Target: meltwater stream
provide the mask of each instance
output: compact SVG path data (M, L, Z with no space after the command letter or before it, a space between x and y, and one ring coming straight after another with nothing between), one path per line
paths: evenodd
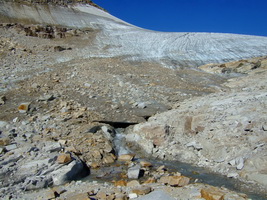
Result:
M245 183L235 179L229 178L225 176L218 174L212 172L204 168L198 167L188 164L177 161L169 161L143 157L140 155L136 155L136 161L143 159L152 163L155 169L160 166L165 165L169 172L179 172L183 175L190 177L195 180L198 180L195 182L207 184L218 187L224 187L230 190L240 193L245 193L250 199L255 200L266 200L267 198L266 194L260 193L258 189L253 184ZM101 168L101 173L97 172L93 174L86 178L87 181L96 180L105 182L106 181L111 181L119 177L125 167L117 163L113 164L113 165ZM126 144L125 136L123 133L123 129L116 129L116 135L113 141L114 146L117 155L129 154L130 153L135 153L128 148Z

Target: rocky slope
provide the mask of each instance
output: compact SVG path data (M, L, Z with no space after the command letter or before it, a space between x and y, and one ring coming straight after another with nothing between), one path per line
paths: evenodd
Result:
M230 79L224 84L228 89L217 93L202 97L190 99L176 105L177 108L150 118L146 123L139 124L129 129L127 135L128 141L138 143L148 154L158 158L183 161L206 167L232 178L239 178L249 182L253 181L261 185L265 191L267 187L266 161L266 141L267 137L266 120L266 107L267 103L266 76L267 62L266 57L261 59L247 60L224 64L224 66L213 64L211 69L221 69L221 71L227 69L235 71L246 71L249 75L242 77ZM206 69L206 65L200 68Z

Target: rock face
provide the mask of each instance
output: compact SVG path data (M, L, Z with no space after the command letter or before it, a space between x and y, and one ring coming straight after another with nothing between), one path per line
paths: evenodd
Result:
M155 32L138 28L128 24L117 18L112 16L107 13L92 6L79 4L66 7L55 6L50 4L46 5L38 4L31 6L27 4L20 4L13 2L2 1L0 4L0 12L1 18L7 22L14 22L23 21L41 24L48 24L79 28L87 28L102 29L95 40L97 47L102 51L90 50L90 54L105 56L124 56L131 55L131 59L138 60L155 60L162 63L167 67L173 68L177 68L185 66L196 66L209 63L220 63L228 61L265 55L267 52L267 37L261 37L229 34L209 33L167 33ZM80 55L82 57L88 54Z

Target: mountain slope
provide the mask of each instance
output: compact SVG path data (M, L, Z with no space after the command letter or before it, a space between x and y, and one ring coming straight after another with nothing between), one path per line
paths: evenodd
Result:
M135 60L155 60L161 62L167 67L174 68L186 66L197 66L209 63L218 63L235 60L267 55L267 37L252 36L232 34L208 33L169 33L150 31L133 26L93 6L81 4L73 4L66 6L35 4L20 4L12 2L6 2L0 2L0 12L1 20L7 22L26 22L30 23L59 25L63 26L79 28L92 28L101 30L97 36L95 42L97 48L91 49L85 48L83 53L78 56L88 57L88 50L91 56L102 56L106 57L119 56L125 56L130 59Z

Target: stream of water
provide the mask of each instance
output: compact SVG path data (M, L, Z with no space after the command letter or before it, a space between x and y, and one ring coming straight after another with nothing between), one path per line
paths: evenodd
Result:
M188 164L177 161L169 161L150 158L145 158L139 155L138 154L137 160L141 158L152 163L155 168L156 168L164 164L168 170L174 172L179 172L182 174L195 180L199 183L203 183L218 187L224 187L236 192L243 193L247 194L250 199L255 200L266 200L267 198L266 194L262 194L256 186L252 184L242 182L236 179L226 177L219 174L214 173L204 168L198 167ZM102 168L101 166L101 173L96 172L85 179L88 180L97 180L103 182L107 181L109 182L114 179L118 178L121 173L126 170L124 166L118 163ZM124 134L122 129L116 129L116 136L113 141L117 155L127 154L130 153L134 153L126 145Z

